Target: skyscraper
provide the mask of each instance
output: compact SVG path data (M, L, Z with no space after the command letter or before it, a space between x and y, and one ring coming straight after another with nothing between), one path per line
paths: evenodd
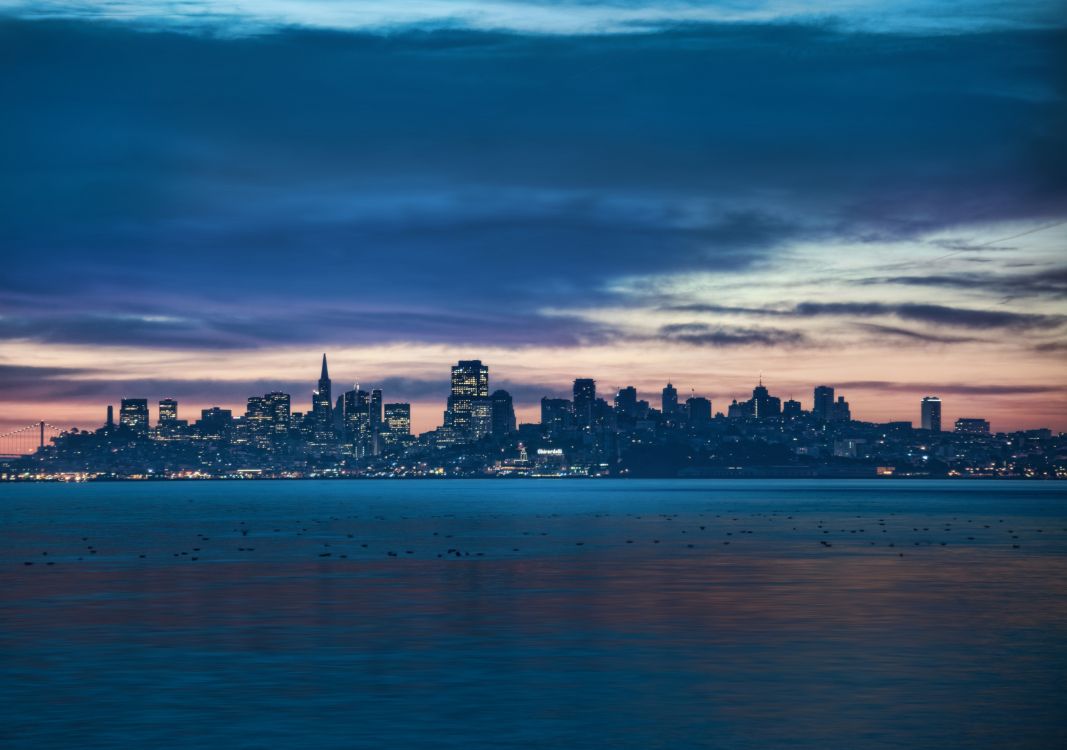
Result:
M707 426L711 420L712 403L708 398L694 396L686 400L687 419L690 425L695 428L702 428Z
M793 399L789 399L783 403L783 417L790 419L795 419L800 417L802 413L802 408L800 402Z
M851 421L851 415L850 406L843 396L838 396L837 401L833 403L830 413L830 421L837 422L847 422Z
M628 386L618 391L615 398L614 407L617 413L621 415L632 416L636 416L638 409L638 401L636 388L632 386Z
M373 389L370 393L368 405L369 413L369 424L372 434L379 434L383 429L383 394L381 389Z
M260 396L251 396L247 398L245 418L247 424L253 436L257 438L264 438L270 434L270 419L266 409L264 398Z
M662 412L665 417L669 417L677 411L678 407L678 393L676 388L669 382L662 391L661 400L661 404Z
M492 398L488 396L476 397L471 400L471 419L470 436L474 439L479 439L491 433L492 429L493 407L493 403Z
M758 419L764 419L781 416L781 402L779 398L771 396L767 388L762 383L761 379L759 385L753 389L753 393L751 401L752 407L752 416Z
M120 405L120 426L127 428L140 435L146 435L149 427L149 416L147 399L141 398L123 398Z
M465 437L475 437L473 416L475 400L488 397L488 368L479 360L460 361L451 368L451 391L448 400L446 415L446 425Z
M269 416L271 431L276 437L288 434L291 426L291 400L289 394L280 392L269 392L264 397L265 410Z
M177 422L178 418L178 403L175 399L161 399L158 404L159 412L158 426L170 426Z
M990 422L981 418L958 418L955 423L954 431L961 434L990 435Z
M589 378L579 378L574 380L573 387L573 409L574 423L579 427L590 427L594 422L594 414L596 398L596 380Z
M812 415L817 419L823 421L829 421L832 415L834 400L834 388L823 385L814 387L814 397L812 411Z
M404 436L410 435L411 419L410 403L391 403L389 404L384 404L384 424L386 432L394 439Z
M313 394L312 401L312 420L314 436L317 441L327 441L333 438L333 416L332 385L328 372L326 354L324 353L322 359L321 372L317 387Z
M515 414L511 395L506 390L495 390L490 398L492 405L492 417L491 432L494 437L501 437L515 432L516 428Z
M548 435L555 435L570 427L572 420L572 406L570 400L549 398L541 398L541 419L542 431Z
M939 397L933 396L926 396L921 401L921 425L922 429L937 432L941 432L941 401Z
M366 391L355 388L344 393L342 397L343 423L343 430L346 442L364 442L370 439L371 430L370 394Z
M226 436L231 430L233 422L231 410L216 407L201 410L201 419L195 424L202 438L217 439Z

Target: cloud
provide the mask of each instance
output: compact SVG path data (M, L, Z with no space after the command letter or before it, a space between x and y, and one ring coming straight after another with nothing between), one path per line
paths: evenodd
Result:
M1036 384L992 384L928 383L907 383L883 381L845 381L835 386L841 390L850 389L908 393L1001 396L1045 394L1063 394L1067 389L1059 385Z
M9 209L0 222L0 243L13 250L0 282L0 292L62 295L85 311L130 306L138 314L161 295L198 308L230 303L265 312L283 297L289 309L359 300L363 309L442 309L491 320L502 308L528 315L563 300L609 301L613 279L695 271L717 273L759 269L798 241L910 237L945 226L1037 216L1063 208L1066 169L1048 156L1064 150L1058 52L1067 39L1059 30L920 35L871 34L824 24L703 24L623 36L546 36L452 30L401 29L387 35L294 30L241 38L140 31L110 24L7 21L0 23L5 51L19 64L19 75L0 79L0 96L21 106L0 122L6 168L0 178L0 198ZM164 334L179 345L202 331L170 329ZM178 302L163 311L176 317L195 317Z
M807 343L806 337L801 332L771 328L715 327L700 323L669 324L659 328L658 337L667 341L696 346L732 347L741 346L792 346Z
M877 277L863 279L857 282L862 285L874 285L889 284L918 287L957 289L972 291L977 290L1014 299L1039 296L1058 298L1067 297L1067 267L1057 267L1027 274L982 273L935 274L925 275Z
M370 310L360 309L297 309L287 314L264 310L253 315L234 309L193 313L194 317L177 318L165 315L45 314L0 316L0 340L27 340L43 343L137 347L184 350L243 350L286 344L366 344L412 342L486 346L504 344L517 348L538 345L575 346L598 342L612 334L604 326L566 316L542 316L532 313L470 313L424 310Z
M254 0L128 0L124 2L42 0L12 4L14 13L28 18L65 18L119 21L145 28L163 28L233 36L262 34L297 26L332 29L389 31L412 26L508 30L540 34L626 34L691 23L823 19L830 13L844 25L876 30L943 31L1063 25L1059 5L1049 0L1017 0L1009 6L988 0L965 0L953 3L951 13L945 13L940 3L927 0L896 0L892 13L886 13L884 4L869 0L837 0L828 6L764 0L708 3L696 0L440 0L412 3L365 0L359 3L340 3L329 0L274 0L268 4Z
M1062 75L1067 32L1036 4L908 5L913 14L865 7L843 22L784 13L768 5L687 3L685 9L739 14L728 22L628 24L620 20L629 7L677 22L679 3L496 3L496 13L513 21L474 31L470 18L380 25L392 9L371 2L362 21L351 4L286 5L284 24L242 1L194 30L175 6L126 3L137 23L102 22L112 11L97 3L36 5L68 20L0 20L0 55L18 74L0 77L0 101L20 103L0 119L0 248L0 340L35 362L60 349L77 357L96 346L125 347L131 362L176 361L158 349L206 359L308 345L359 347L405 342L498 350L497 361L565 357L665 358L642 365L676 373L675 355L702 362L698 347L732 347L736 357L789 358L832 328L866 331L872 346L893 335L892 353L979 337L995 373L1018 363L997 358L1008 344L1045 345L1064 322L1052 304L1064 295L1063 269L1031 274L1008 264L1048 262L1021 243L956 277L951 266L892 272L883 239L904 245L943 236L978 237L1006 222L1039 223L1063 216L1067 202L1067 108ZM803 249L845 247L859 270L867 258L884 269L863 282L861 302L851 302ZM189 398L241 398L267 384L269 372L249 372L251 385L187 384ZM85 373L55 377L55 394L105 398L106 382ZM543 25L586 10L606 24L594 34ZM652 297L632 290L664 288L677 278L689 284L688 296ZM127 383L156 391L178 386L162 366L157 378ZM397 389L437 399L437 381L398 383ZM698 326L647 335L658 323L710 316ZM877 26L874 18L926 18L921 27ZM45 376L25 383L27 395L53 385ZM1041 297L1041 309L997 303ZM825 283L826 297L795 292ZM705 279L723 295L700 293Z
M660 305L659 310L673 312L677 311L762 317L800 319L826 317L895 317L905 320L939 326L974 329L1005 329L1026 330L1055 328L1067 322L1067 316L1029 313L1004 310L976 309L924 303L836 302L802 302L788 307L749 307L696 303ZM910 337L927 341L947 343L976 340L971 338L947 337L886 326L862 324L861 329Z
M947 344L970 343L981 341L979 338L967 336L949 336L927 333L898 327L875 324L862 324L854 324L854 327L865 332L881 337L887 336L917 342L937 344Z
M1058 315L1045 315L996 310L973 309L921 303L890 304L874 302L848 302L828 303L804 302L792 308L792 314L801 317L813 317L826 316L849 317L895 316L905 320L952 327L975 329L999 328L1004 329L1028 329L1047 328L1062 325L1067 317Z

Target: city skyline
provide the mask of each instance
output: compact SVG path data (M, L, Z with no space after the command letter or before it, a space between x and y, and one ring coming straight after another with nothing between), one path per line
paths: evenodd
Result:
M837 392L839 386L823 384L812 386L810 403L791 393L786 400L771 394L761 375L749 398L730 398L728 404L692 390L682 395L669 379L656 393L643 392L632 385L598 390L596 378L574 377L568 399L555 392L542 394L536 406L522 410L535 418L519 422L510 391L490 387L489 367L480 360L461 360L451 367L449 392L442 418L414 420L411 402L387 401L382 387L367 391L355 380L351 390L334 390L328 367L328 354L322 353L320 374L305 411L291 393L275 390L262 395L248 395L243 405L246 419L256 420L258 414L284 433L298 422L307 421L310 433L326 440L335 433L362 431L372 434L391 430L390 408L405 434L429 433L441 427L468 434L515 433L521 424L547 426L546 409L565 409L569 425L593 427L598 403L609 403L618 413L634 413L639 405L668 419L672 413L687 412L691 421L694 407L702 414L701 420L792 417L809 414L823 422L913 423L917 429L942 432L942 399L936 395L924 395L918 403L918 419L865 420L854 413L844 395ZM160 431L179 424L188 426L193 420L179 416L179 400L171 397L122 396L116 420L115 404L107 403L104 427L125 426L145 434L153 427ZM973 415L974 410L954 419L957 431L968 432L979 427L984 435L994 432L988 419ZM185 412L200 412L203 418L225 411L229 416L241 411L227 404L185 405ZM477 403L488 405L499 398L505 399L508 416L502 422L492 410L479 415ZM352 414L362 414L366 421L352 421ZM152 404L156 407L156 421L152 420ZM533 386L517 386L528 391Z
M698 393L681 394L671 381L650 395L632 386L604 388L594 378L574 377L569 397L541 396L537 420L517 420L512 394L494 382L487 362L463 359L450 366L446 407L430 430L417 429L410 403L397 401L388 391L358 382L348 389L331 378L327 353L322 354L318 378L305 398L281 390L247 396L243 410L214 406L195 411L173 398L159 398L154 424L149 397L126 397L106 407L106 419L98 428L64 430L43 421L0 436L0 481L83 481L93 479L539 477L782 477L871 478L877 477L1064 478L1063 435L1044 429L1001 431L976 412L946 425L940 397L928 393L917 402L920 418L877 423L858 415L838 385L814 385L809 403L775 394L761 377L748 396L716 404Z
M1 171L0 430L39 420L81 426L99 421L99 403L133 393L168 394L191 406L242 405L247 392L293 391L307 379L307 352L329 350L337 374L382 386L412 405L417 429L428 429L441 409L442 364L481 356L514 397L520 419L532 419L540 393L563 395L577 373L648 392L667 379L719 402L744 395L761 373L785 397L824 382L848 389L853 409L874 421L914 419L913 396L937 392L944 400L946 422L980 412L1002 429L1067 428L1067 265L1067 183L1063 57L1067 36L1058 4L1036 0L1004 6L979 0L956 2L950 15L937 2L846 2L808 8L789 3L585 2L335 3L164 3L136 0L121 4L0 2L0 36L20 75L0 78L0 96L19 104L0 125L7 169Z
M516 422L540 424L543 399L568 400L568 407L577 415L590 407L578 405L579 383L585 383L598 398L614 397L623 390L633 391L633 398L644 400L658 410L665 388L673 391L674 402L683 406L689 398L707 399L711 416L731 416L729 406L752 396L753 385L767 393L762 372L748 388L729 394L683 386L669 378L655 385L637 387L631 383L615 385L585 374L571 379L570 384L539 391L540 386L495 378L488 380L488 367L479 360L461 360L451 367L451 377L419 383L419 389L437 387L439 399L410 401L403 397L411 392L412 380L403 376L386 377L376 381L353 379L350 388L328 374L328 354L323 352L317 386L309 390L306 383L282 387L279 380L234 381L233 387L266 386L266 396L284 395L293 412L314 418L320 406L324 411L319 421L329 420L337 407L348 408L350 397L358 393L366 398L375 394L379 408L399 401L409 408L410 430L415 434L431 431L449 422L454 396L449 396L449 380L456 389L456 370L475 363L484 370L484 381L460 392L488 399L491 392L502 391L514 399L514 391L523 395L513 403ZM852 391L863 392L870 384L845 382L809 384L804 391L784 390L772 382L779 408L786 400L798 402L803 410L830 420L835 398L843 400L842 391L849 390L848 419L874 423L912 422L916 428L927 429L926 406L930 398L937 403L938 430L959 420L983 419L993 424L994 432L1049 428L1048 424L1001 426L989 418L989 402L982 399L988 394L981 388L961 389L931 385L924 391L897 392L901 399L909 399L910 413L874 409L871 417L856 405ZM247 392L243 397L211 403L186 400L169 393L128 392L109 401L95 403L84 424L68 424L69 420L46 418L39 419L61 428L94 429L103 424L101 408L110 415L123 401L146 400L148 420L153 427L175 417L180 404L184 416L212 409L225 409L237 415L244 412L252 399L264 398ZM932 391L951 394L943 417L941 410L943 399ZM820 405L819 390L829 391L830 403ZM469 414L471 407L468 403L460 407ZM470 417L462 423L469 427ZM326 393L320 403L320 392Z

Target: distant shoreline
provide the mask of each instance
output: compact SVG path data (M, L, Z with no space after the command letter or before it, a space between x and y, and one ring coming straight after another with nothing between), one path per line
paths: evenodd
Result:
M1063 481L1066 477L926 476L897 476L799 475L795 476L743 474L739 475L703 476L571 476L501 477L470 476L380 477L345 476L269 477L191 477L173 478L151 477L138 478L122 477L66 478L59 477L34 479L18 478L0 480L0 486L15 484L181 483L226 482L240 483L245 482L368 481L396 482L401 481L452 481L523 482L576 480L587 481L612 481L668 480L689 482L716 480L755 481L829 481L902 482L925 481L963 482L982 481L1054 482Z

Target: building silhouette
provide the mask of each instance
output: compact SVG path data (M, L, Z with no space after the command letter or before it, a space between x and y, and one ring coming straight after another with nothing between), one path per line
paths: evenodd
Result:
M312 396L312 407L311 411L312 431L316 441L321 442L330 442L334 436L334 416L332 396L332 384L328 372L327 360L325 352L322 357L321 372L317 387Z
M516 431L516 421L512 396L505 390L495 390L490 397L492 413L490 431L493 436L497 437L510 435Z
M571 427L573 414L572 409L572 403L568 400L564 399L543 397L541 401L541 427L544 434L551 436L559 435Z
M614 407L617 414L621 416L632 417L636 417L638 413L638 394L636 388L632 386L629 386L619 389L614 400Z
M661 410L663 415L668 418L674 415L678 410L678 390L669 382L663 389L661 395Z
M572 392L574 425L586 429L595 423L596 398L596 380L589 378L579 378L574 380Z
M833 412L834 398L834 388L824 385L819 385L814 388L812 414L815 418L821 421L830 421Z
M937 432L941 432L941 399L935 396L926 396L921 401L921 425L922 429Z
M687 418L689 426L698 429L706 427L711 423L712 405L710 400L704 397L694 396L686 400Z

